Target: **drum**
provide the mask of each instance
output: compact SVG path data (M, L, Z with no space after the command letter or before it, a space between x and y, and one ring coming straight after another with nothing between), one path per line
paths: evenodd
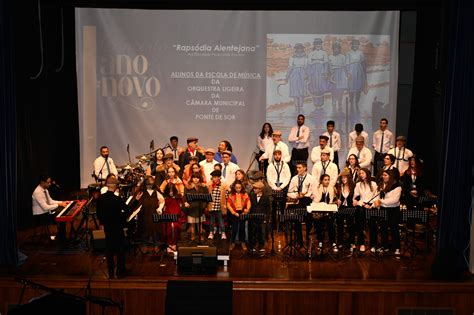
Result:
M89 198L97 199L100 195L101 184L99 183L93 183L88 185L88 194Z

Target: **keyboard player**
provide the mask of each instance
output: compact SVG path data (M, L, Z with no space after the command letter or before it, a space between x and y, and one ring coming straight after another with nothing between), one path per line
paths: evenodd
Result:
M32 195L32 210L34 222L35 226L42 225L48 225L54 223L57 210L61 208L66 207L69 203L69 201L62 201L54 200L50 195L48 189L52 184L52 180L50 176L46 175L41 175L39 178L39 184L35 189ZM65 222L58 223L58 239L60 240L65 239L66 230L65 228L65 224Z

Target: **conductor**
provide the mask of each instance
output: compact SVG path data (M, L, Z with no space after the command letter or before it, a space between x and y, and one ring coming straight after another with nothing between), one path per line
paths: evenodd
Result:
M128 206L121 198L114 194L118 187L119 181L114 177L110 177L106 180L107 192L99 196L97 200L97 215L101 225L103 225L105 234L106 252L106 256L108 269L109 279L115 278L115 266L117 266L116 274L117 278L122 278L126 276L126 240L124 230L123 230L126 225L126 221L127 217L142 196L142 191L135 196L135 200ZM117 262L115 265L115 255L117 258Z

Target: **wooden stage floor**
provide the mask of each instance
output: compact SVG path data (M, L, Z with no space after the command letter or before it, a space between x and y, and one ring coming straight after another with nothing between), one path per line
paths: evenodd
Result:
M445 307L455 309L457 314L471 314L474 310L474 281L470 279L460 282L440 282L432 279L431 268L434 257L433 250L426 254L421 253L411 259L408 254L400 259L390 256L377 258L367 252L363 257L308 259L296 257L271 256L262 258L247 256L239 246L231 252L228 266L224 266L221 261L216 274L183 275L179 273L174 259L170 255L161 260L161 256L130 251L127 255L127 267L131 272L126 278L109 280L104 254L85 249L85 241L68 242L65 246L46 240L32 242L32 229L18 232L19 250L28 257L23 264L17 267L0 267L0 295L4 296L0 312L5 312L6 304L16 303L22 285L13 278L18 277L53 288L60 288L75 294L83 294L89 283L95 294L128 301L131 314L164 314L163 302L166 295L166 284L168 280L233 281L234 300L247 301L233 304L234 314L258 314L263 312L267 314L285 314L306 311L312 306L301 303L296 308L288 305L289 295L296 294L296 300L306 297L325 306L325 314L396 314L385 310L401 306L420 307ZM137 296L136 289L144 292L150 302L145 302ZM277 237L285 245L284 234L280 233ZM25 297L33 296L33 290L27 290ZM276 307L279 302L284 311ZM255 303L259 305L256 309L251 306ZM139 306L148 303L147 307Z

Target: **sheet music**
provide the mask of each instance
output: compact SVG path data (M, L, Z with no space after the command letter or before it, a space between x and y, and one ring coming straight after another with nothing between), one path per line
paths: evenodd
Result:
M310 213L314 211L323 212L337 212L338 210L337 205L335 204L328 204L323 202L315 203L314 202L307 206L307 212Z

